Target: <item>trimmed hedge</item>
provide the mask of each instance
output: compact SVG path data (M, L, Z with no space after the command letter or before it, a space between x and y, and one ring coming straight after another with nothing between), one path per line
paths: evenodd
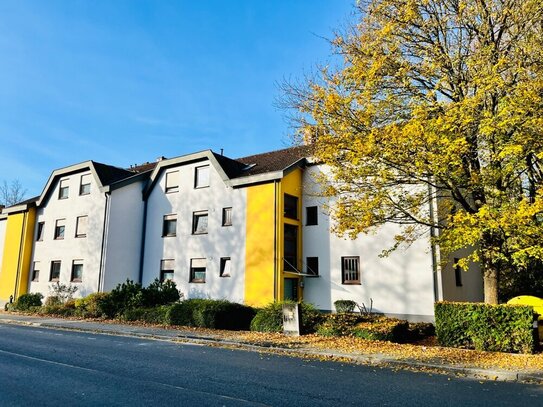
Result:
M255 316L251 322L250 327L251 331L266 332L283 332L283 325L282 308L284 303L293 303L289 301L271 303L263 308L259 309ZM298 305L301 307L301 334L314 333L317 327L323 320L323 315L311 304L302 302Z
M435 325L438 342L443 346L467 348L473 348L478 350L523 353L533 353L536 347L533 325L535 318L532 306L510 305L504 304L494 305L479 303L436 302L435 307Z
M177 304L172 305L166 314L165 320L166 324L200 327L216 329L237 330L248 330L250 326L251 321L255 315L255 310L251 307L244 305L223 300L199 299L189 299Z

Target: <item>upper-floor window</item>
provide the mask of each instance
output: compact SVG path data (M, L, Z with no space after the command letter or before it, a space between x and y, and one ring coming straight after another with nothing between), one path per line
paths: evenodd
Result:
M44 226L45 222L38 222L37 227L37 231L36 240L39 241L43 241L44 233Z
M174 272L175 260L173 259L162 259L161 262L160 277L160 281L163 282L167 280L173 280L174 278Z
M91 184L91 174L85 174L81 176L79 192L79 195L86 195L90 194Z
M58 219L56 222L55 226L55 230L54 239L60 240L58 239L64 239L65 232L65 228L66 220L64 219Z
M230 277L231 275L231 258L229 257L222 257L220 260L220 277Z
M204 165L206 166L200 166L195 168L195 188L199 188L208 187L209 185L209 165Z
M87 236L88 222L88 216L78 216L76 220L76 232L75 237L78 238L82 238Z
M306 207L306 225L317 225L318 223L318 210L317 206L309 206L311 207Z
M454 262L455 280L455 284L457 287L461 287L463 286L462 281L462 270L459 264L458 263L460 259L458 258L454 258Z
M232 208L230 207L226 208L223 208L222 213L222 226L231 226L232 224Z
M81 260L74 260L72 264L72 268L71 279L72 282L82 282L83 266L83 261Z
M32 280L34 282L35 282L39 281L40 267L39 261L38 263L37 261L33 263Z
M342 266L342 284L360 284L359 256L350 256L341 258Z
M50 281L59 281L60 275L61 265L61 261L52 261L51 263L50 276Z
M59 190L59 194L58 198L61 199L67 199L69 194L69 179L62 179L64 180L60 180Z
M200 211L198 212L194 212L193 215L193 222L192 233L195 234L204 234L208 232L208 211Z
M165 237L169 237L176 236L177 220L177 215L175 214L168 214L170 215L165 215L163 219L163 229L162 236Z
M284 216L287 218L294 219L298 219L298 198L294 196L288 194L284 194Z
M170 171L172 172L167 172L165 177L166 179L165 192L168 193L178 192L179 190L179 171Z

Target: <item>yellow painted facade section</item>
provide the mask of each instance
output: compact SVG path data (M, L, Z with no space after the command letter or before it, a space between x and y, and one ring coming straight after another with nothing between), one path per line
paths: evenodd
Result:
M11 295L16 299L22 294L27 292L28 283L32 251L34 229L36 214L35 208L31 208L26 211L8 215L2 261L0 272L0 302L8 302Z
M279 188L278 221L276 226L278 231L277 244L278 242L278 255L276 261L276 267L280 270L277 289L278 295L278 300L283 300L285 296L284 288L285 288L284 278L293 278L297 280L298 292L298 300L303 300L303 290L300 286L300 276L296 274L284 270L284 264L283 260L284 254L284 225L287 224L298 226L297 243L297 264L295 265L298 270L303 270L302 261L303 257L302 248L302 225L301 221L302 217L302 179L303 173L300 168L296 168L285 176L279 183ZM291 219L284 216L284 193L298 198L298 208L297 219Z
M275 260L275 239L276 221L274 205L276 183L269 183L247 187L246 246L245 293L245 303L252 306L262 306L274 301L274 283L276 279L274 266Z

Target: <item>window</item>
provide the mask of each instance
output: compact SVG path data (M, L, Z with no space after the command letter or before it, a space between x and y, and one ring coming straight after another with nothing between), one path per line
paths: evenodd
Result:
M178 192L179 190L179 171L174 171L166 173L166 181L165 192L168 193Z
M59 199L66 199L68 198L69 190L69 183L68 185L69 179L65 179L60 181L59 194Z
M75 237L78 238L82 238L87 236L88 220L88 216L78 216L76 222L76 232Z
M165 260L161 260L160 279L161 283L167 280L173 280L174 276L174 270L175 260L173 259L163 259Z
M36 240L39 241L43 241L44 231L44 226L45 222L38 222L37 229L37 233Z
M71 281L74 282L80 282L82 281L83 267L83 261L81 260L74 260L72 264Z
M319 274L319 266L318 257L307 257L306 260L306 274L311 275L318 276Z
M310 207L306 207L306 225L318 225L318 207L316 206L312 206Z
M55 230L54 239L59 240L64 239L65 231L65 223L66 223L65 219L60 219L56 221Z
M454 263L455 279L455 283L457 287L462 287L462 270L458 263L460 259L458 258L454 258Z
M231 275L231 258L229 257L224 257L220 259L220 277L230 277Z
M206 211L202 211L198 212L194 212L193 215L193 222L192 233L195 234L206 234L208 230L208 212Z
M359 256L352 256L348 257L341 257L342 265L342 284L360 284L359 260Z
M285 194L284 197L284 216L291 219L298 219L298 198L287 194Z
M223 208L222 213L222 226L231 226L232 224L232 208L230 207L226 208Z
M40 270L39 262L35 262L33 263L32 280L30 281L37 282L39 281L39 275L40 273L39 268Z
M195 169L195 188L201 188L208 187L209 185L209 165L205 165L207 166L203 166L197 167Z
M61 262L62 261L52 261L51 264L50 274L50 278L49 280L54 282L55 281L59 281L60 276Z
M297 249L298 243L297 239L298 233L298 227L296 226L285 224L284 227L284 271L296 271L297 263Z
M165 237L169 237L176 236L177 220L177 215L175 214L171 214L169 215L165 215L163 219L163 229L162 236Z
M81 176L81 178L79 191L79 195L86 195L90 194L91 182L91 174L85 174Z
M190 272L190 283L205 283L206 267L206 258L200 258L198 259L191 259Z

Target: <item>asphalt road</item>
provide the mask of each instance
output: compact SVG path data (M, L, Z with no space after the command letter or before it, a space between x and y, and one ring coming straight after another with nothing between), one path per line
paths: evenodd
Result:
M123 337L7 325L0 324L0 406L61 406L84 405L235 406L253 405L294 406L392 405L441 406L530 406L543 405L543 386L498 382L482 382L474 380L329 362L311 361L288 357L268 355L252 352Z

